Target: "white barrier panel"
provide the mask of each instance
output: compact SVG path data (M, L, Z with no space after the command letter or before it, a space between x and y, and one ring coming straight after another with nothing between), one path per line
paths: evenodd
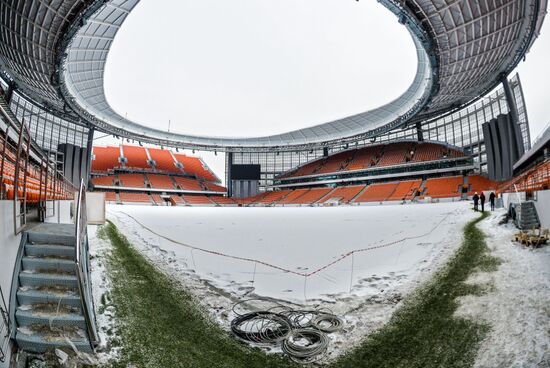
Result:
M542 191L537 191L537 198L535 204L541 225L545 228L550 228L550 190L546 190Z
M106 219L105 193L99 192L87 192L86 195L87 219L88 223L89 224L97 225L105 223Z

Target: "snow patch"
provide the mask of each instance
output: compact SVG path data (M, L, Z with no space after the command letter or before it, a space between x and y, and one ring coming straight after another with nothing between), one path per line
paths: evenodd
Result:
M530 249L512 241L513 234L518 231L512 224L498 225L506 211L499 210L478 225L486 235L486 241L492 255L499 258L502 262L497 271L489 273L482 272L474 274L467 282L488 285L492 288L486 293L480 296L469 295L460 299L460 306L456 313L457 316L483 320L490 324L491 330L487 337L482 343L476 359L475 368L502 367L550 367L550 247Z

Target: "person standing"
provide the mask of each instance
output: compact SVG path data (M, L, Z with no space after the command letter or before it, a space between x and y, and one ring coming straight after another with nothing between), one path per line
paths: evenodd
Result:
M486 198L484 193L483 191L480 195L481 209L482 212L484 212L484 206Z
M495 202L496 196L494 192L491 192L489 196L490 205L491 209L491 211L494 211L495 207Z
M478 211L478 208L479 196L477 192L476 191L473 197L474 206L474 210L477 211Z

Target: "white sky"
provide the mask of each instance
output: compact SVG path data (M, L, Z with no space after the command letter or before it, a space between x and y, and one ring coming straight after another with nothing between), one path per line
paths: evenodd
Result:
M108 100L115 110L133 120L160 129L168 129L168 119L173 132L221 136L258 136L280 133L321 123L375 108L399 96L411 84L416 68L416 55L410 35L393 14L376 1L306 0L141 0L119 31L111 49L106 66L105 87ZM550 47L550 28L547 21L527 58L518 68L523 85L533 139L550 120L550 102L548 98ZM224 170L224 155L201 152L201 156L222 179ZM99 140L99 145L113 142Z

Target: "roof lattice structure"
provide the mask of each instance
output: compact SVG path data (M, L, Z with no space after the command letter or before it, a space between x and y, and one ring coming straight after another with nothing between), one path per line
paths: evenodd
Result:
M521 61L538 35L546 12L547 0L382 0L381 3L398 16L400 21L408 28L416 47L418 64L416 77L410 87L397 99L379 108L337 120L282 134L253 138L232 138L193 136L170 133L146 127L126 119L115 112L106 99L104 88L104 69L109 50L118 30L139 0L0 0L0 15L3 23L0 32L0 66L15 82L20 90L38 102L62 111L71 110L87 121L105 131L153 143L203 149L233 150L242 149L279 149L287 147L321 146L373 137L410 123L452 110L471 102L490 91Z

